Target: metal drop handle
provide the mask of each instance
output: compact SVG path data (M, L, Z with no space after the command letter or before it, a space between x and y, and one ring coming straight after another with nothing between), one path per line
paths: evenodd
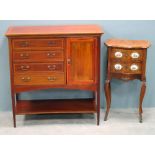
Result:
M55 56L57 54L54 52L48 52L47 55L49 57Z
M29 42L23 41L25 42L21 42L20 45L20 46L24 47L28 47L29 46Z
M51 82L56 80L56 77L48 77L48 81L52 81Z
M25 59L29 58L29 54L27 53L21 53L20 56L21 58Z
M51 70L55 70L56 69L56 65L48 65L48 69Z
M23 65L20 67L22 71L26 71L29 70L30 66L29 65L25 66Z
M21 77L22 81L27 82L31 81L31 77L22 77L22 79Z
M53 46L57 44L55 41L48 41L48 45L51 46Z

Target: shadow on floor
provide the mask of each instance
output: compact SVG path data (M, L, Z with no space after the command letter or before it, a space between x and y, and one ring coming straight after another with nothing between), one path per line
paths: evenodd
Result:
M73 124L90 125L88 124L92 125L92 124L96 125L96 115L92 114L49 114L51 115L44 114L40 114L38 115L25 115L23 120L19 122L19 123L21 122L23 126L32 125L30 126L35 125L46 125L44 124L49 125L47 124L52 125L50 124L55 125L59 125L64 124L69 125ZM17 122L18 123L18 119Z

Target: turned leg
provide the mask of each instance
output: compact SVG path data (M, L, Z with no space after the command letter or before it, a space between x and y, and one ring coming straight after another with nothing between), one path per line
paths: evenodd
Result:
M105 91L106 103L106 113L104 119L104 121L106 121L108 116L111 104L111 90L110 81L108 80L106 80L105 85L105 89L104 87Z
M146 82L144 81L142 81L141 89L140 93L139 106L139 122L142 123L142 112L143 114L142 105L143 99L145 94L146 88Z

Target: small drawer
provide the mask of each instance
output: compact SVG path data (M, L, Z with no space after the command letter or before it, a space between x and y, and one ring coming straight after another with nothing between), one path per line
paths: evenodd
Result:
M138 49L121 49L113 48L111 53L110 54L111 59L115 60L113 59L115 59L123 61L142 61L143 59L143 51Z
M23 73L25 74L16 73L14 77L14 84L17 85L53 85L58 84L56 85L61 85L65 84L65 77L63 73L61 74L55 73L51 74L53 73L47 73L49 74L42 72L38 73Z
M47 61L45 62L51 61L49 62L54 61L63 61L64 57L64 51L62 50L57 50L41 51L25 51L21 50L23 51L13 51L13 61L18 62L42 62Z
M52 38L54 39L14 39L12 43L13 45L13 49L17 50L20 49L29 49L33 50L40 49L44 49L59 48L63 48L64 44L64 40L63 38L59 39L58 39Z
M118 63L112 62L111 67L111 72L114 73L118 73L133 74L142 74L142 70L141 65L142 67L141 63Z
M40 71L38 72L43 71L58 72L62 72L64 71L64 67L63 63L23 63L21 64L15 64L14 66L14 70L15 72L19 72L23 73L24 72L35 72Z

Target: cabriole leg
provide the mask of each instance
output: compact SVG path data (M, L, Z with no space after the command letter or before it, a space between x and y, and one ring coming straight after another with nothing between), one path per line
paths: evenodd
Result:
M143 114L142 105L143 99L145 95L146 89L146 82L144 81L142 81L141 89L140 93L139 106L139 122L142 123L142 112Z
M108 80L106 80L104 88L105 90L106 104L106 113L104 119L104 121L106 121L108 116L111 104L111 90L110 81Z

